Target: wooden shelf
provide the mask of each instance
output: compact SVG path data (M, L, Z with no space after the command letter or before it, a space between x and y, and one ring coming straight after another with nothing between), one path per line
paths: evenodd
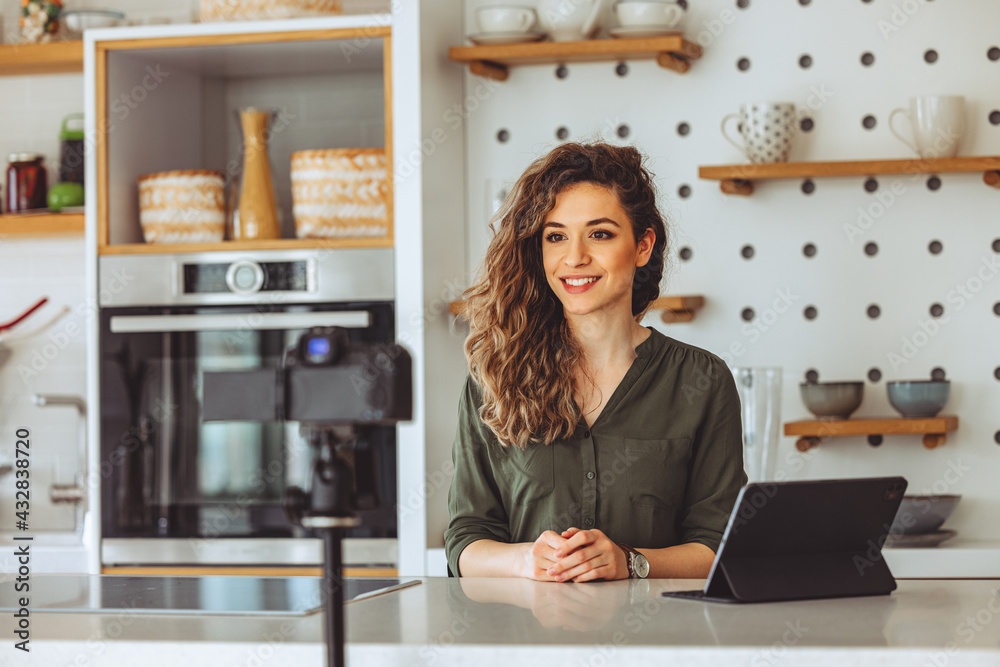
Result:
M0 45L0 76L9 76L60 73L75 73L83 71L83 41L77 40L42 44L14 44Z
M828 421L820 420L789 422L784 425L785 436L800 436L796 444L797 450L804 452L816 446L825 438L849 436L868 436L870 444L875 445L881 444L881 436L886 435L909 434L923 434L923 445L930 450L945 443L946 433L956 430L958 426L958 417L952 415L929 418L885 418L834 420Z
M811 162L794 162L708 166L699 167L699 178L721 181L720 188L725 194L749 195L753 193L753 180L764 180L820 177L869 176L889 174L934 174L954 172L984 172L983 181L991 187L1000 188L1000 156L977 156L927 159L920 158L895 160Z
M67 213L27 213L23 214L14 214L0 215L0 237L30 237L60 235L82 235L84 231L84 214L80 213L73 214Z
M704 306L705 300L704 296L664 296L657 299L651 304L649 310L664 310L660 317L665 323L688 322L694 319L696 311ZM461 316L464 312L465 304L464 300L450 301L449 309L450 315Z
M604 39L568 42L553 42L545 41L533 43L450 47L448 56L452 61L469 64L470 73L501 81L508 79L510 67L522 65L635 60L654 59L663 67L683 74L690 68L691 62L701 57L702 51L700 46L687 40L681 35L650 38Z
M190 253L216 251L281 250L302 248L325 249L359 248L393 247L393 239L347 238L345 239L283 239L248 241L226 241L214 243L135 243L100 246L98 252L101 255L137 254L163 254Z

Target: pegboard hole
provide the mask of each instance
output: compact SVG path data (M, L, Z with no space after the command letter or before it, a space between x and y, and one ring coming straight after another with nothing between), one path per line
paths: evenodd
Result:
M626 77L629 73L629 69L628 64L624 62L621 62L616 65L615 71L618 77Z
M510 136L509 130L502 129L497 132L496 138L499 143L505 143L509 140Z
M881 314L881 308L876 304L872 304L867 307L866 313L868 317L873 320L878 318Z
M884 439L882 435L871 434L867 436L867 441L870 446L874 447L878 447L882 445Z
M994 439L996 444L1000 445L1000 431L996 431L994 435Z
M860 60L861 64L866 67L870 67L875 61L875 56L870 52L865 52L861 54Z
M814 306L810 305L804 309L803 314L806 320L814 320L818 315L818 309Z
M617 127L616 132L617 136L624 139L628 137L630 133L630 127L626 124L622 124Z
M941 181L939 177L935 176L928 177L926 184L928 189L932 191L937 191L941 186Z
M564 125L556 129L556 135L557 139L562 140L566 140L569 135L569 130Z
M869 242L864 246L864 251L867 256L876 256L879 250L877 243L873 242Z
M678 194L680 198L685 199L689 198L691 194L691 187L687 184L682 184L678 189Z
M992 248L995 253L1000 253L1000 238L997 238L993 240L992 244Z
M814 257L817 253L817 248L815 244L811 243L806 243L803 247L802 251L804 256L808 258Z
M736 66L737 66L738 70L744 72L749 70L751 66L751 63L748 57L741 57L737 62Z
M687 0L677 0L677 3L682 9L687 10L688 8L688 4Z
M684 137L682 136L687 136L690 132L690 125L686 122L682 122L677 125L676 131L678 135Z
M808 369L805 375L806 382L810 383L814 383L818 382L819 378L819 374L817 370L813 369Z
M750 0L736 0L736 4L737 8L742 9L746 9L748 8L750 4Z
M931 372L931 379L937 381L943 381L946 377L946 373L944 368L940 367L935 367Z
M990 112L988 118L989 122L993 125L1000 125L1000 110L994 110Z
M865 180L863 186L866 192L873 193L878 190L879 185L877 179L872 177Z
M943 249L943 244L938 240L932 240L928 246L928 251L933 255L937 255L941 253Z
M868 370L867 376L870 382L875 383L879 382L882 377L881 371L876 366Z
M804 7L809 5L811 2L811 0L798 0L799 4Z
M862 120L862 124L864 128L870 130L875 128L877 121L874 115L870 114L864 116Z
M813 118L805 117L800 120L799 127L804 132L810 132L814 127L814 123Z
M994 46L989 48L987 52L987 56L990 61L995 61L1000 60L1000 48Z
M798 63L801 69L808 69L812 66L813 62L812 57L808 54L804 54L800 56Z
M740 252L741 256L745 259L750 259L754 257L755 251L752 245L747 244L742 247Z
M944 307L939 303L933 303L929 309L930 316L937 318L941 317L944 313Z
M689 247L685 246L679 249L679 258L683 261L689 261L693 254L693 250Z
M559 65L555 70L555 74L556 78L561 79L566 79L569 75L569 70L567 66L563 65Z
M801 190L804 194L808 195L812 194L815 190L815 183L810 179L805 179L801 186Z
M994 376L996 380L1000 381L1000 366L999 366L995 368L994 372Z
M996 302L993 307L993 311L996 316L1000 317L1000 302Z
M924 59L926 63L930 64L934 64L938 60L939 56L937 51L933 49L929 49L924 52Z
M741 310L741 317L743 320L748 322L753 320L755 316L755 313L753 309L748 307Z

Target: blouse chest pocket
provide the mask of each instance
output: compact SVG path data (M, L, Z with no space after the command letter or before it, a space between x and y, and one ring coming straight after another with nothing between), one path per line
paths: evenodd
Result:
M523 506L534 502L551 494L554 487L554 467L553 446L529 443L524 450L511 446L506 449L505 456L501 459L500 467L505 479L506 487L505 491L514 506Z
M688 474L688 466L691 456L692 437L679 437L669 439L645 440L625 439L624 444L627 467L627 485L631 501L635 506L665 509L675 509L683 500Z

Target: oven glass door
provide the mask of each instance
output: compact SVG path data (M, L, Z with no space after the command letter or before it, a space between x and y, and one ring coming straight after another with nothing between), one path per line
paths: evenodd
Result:
M283 492L290 485L307 487L313 453L294 422L203 422L202 416L204 372L279 368L285 353L310 326L344 326L353 342L391 343L394 331L391 303L339 304L284 305L267 311L258 306L139 308L103 309L100 347L102 527L104 537L154 536L171 537L272 537L309 535L288 522L282 510ZM351 537L395 537L395 429L391 426L360 427L351 458L355 475L355 490L362 526L347 533Z

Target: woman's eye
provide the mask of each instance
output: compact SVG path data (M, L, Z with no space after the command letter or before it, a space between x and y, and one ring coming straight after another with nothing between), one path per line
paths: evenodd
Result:
M555 242L563 239L563 235L558 233L549 233L544 239L549 242Z
M612 232L602 230L594 231L594 237L598 239L605 240L613 238L614 236Z

